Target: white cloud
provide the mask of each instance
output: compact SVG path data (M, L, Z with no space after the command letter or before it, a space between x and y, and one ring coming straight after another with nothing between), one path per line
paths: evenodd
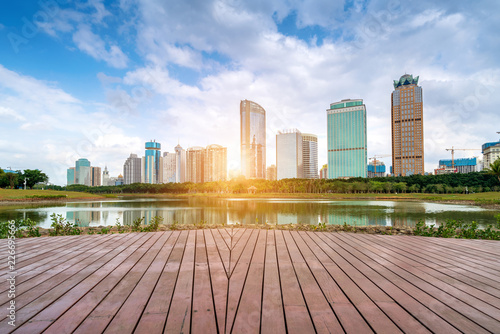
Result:
M497 2L482 1L480 5L465 2L437 4L431 1L410 2L356 1L348 12L344 12L342 4L329 1L208 1L172 2L156 0L120 0L120 8L130 20L135 39L131 41L129 35L120 35L121 43L104 34L108 23L111 31L116 8L105 8L101 1L92 2L85 13L70 9L50 26L54 34L72 34L74 43L84 52L117 68L125 68L131 60L121 51L131 44L143 61L122 76L115 71L97 74L108 99L107 103L83 103L52 84L27 77L0 67L0 105L23 118L25 133L33 131L45 138L42 151L65 168L78 156L88 157L96 165L108 164L118 174L129 153L143 154L143 141L157 138L164 151L172 151L179 139L182 146L203 146L214 143L228 146L229 167L239 166L239 100L249 99L261 104L267 110L267 164L275 163L275 134L277 130L292 128L319 135L320 166L326 162L326 111L330 103L346 98L363 98L367 107L368 155L391 153L390 99L393 81L406 72L419 76L424 93L425 151L427 172L435 169L438 160L450 156L444 149L450 147L479 148L482 143L496 139L495 128L500 122L500 116L496 111L500 101L499 36L500 22ZM279 34L275 20L280 22L291 13L296 13L298 28L316 29L320 25L326 33L319 44L293 36ZM51 127L50 134L40 127ZM390 159L382 159L390 166Z
M4 25L0 23L0 30L2 30L6 27Z
M96 59L105 61L109 65L116 68L125 68L128 62L128 58L117 45L110 45L107 47L105 42L97 35L92 32L90 27L86 25L81 25L73 35L73 40L79 49Z

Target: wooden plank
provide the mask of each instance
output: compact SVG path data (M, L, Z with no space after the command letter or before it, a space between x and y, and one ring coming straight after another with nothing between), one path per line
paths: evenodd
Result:
M375 244L366 240L361 241L353 235L350 240L354 241L353 244L362 245L366 250L378 255L380 258L384 259L419 278L433 286L439 289L469 305L498 321L500 320L500 299L485 293L473 287L462 283L454 278L443 275L438 275L434 269L427 267L420 262L414 261L405 253L391 251L390 248L382 248ZM490 307L495 305L496 309ZM481 296L484 300L479 299ZM500 329L500 322L498 324Z
M237 244L247 246L243 248L237 246L235 249L241 249L241 256L238 257L238 261L233 266L232 274L229 279L226 314L226 332L231 333L238 306L240 301L251 260L252 255L254 250L258 235L258 230L246 230L249 232L242 235L242 236Z
M217 231L204 230L205 241L211 282L216 315L219 333L225 333L226 306L227 302L228 278L218 250L214 238L217 234Z
M229 277L231 277L237 264L239 261L244 249L246 248L247 244L251 238L252 233L255 231L251 229L247 229L242 233L238 231L235 233L240 233L240 235L236 240L236 235L233 239L232 247L230 253ZM238 229L241 230L243 229Z
M261 334L275 334L286 333L285 319L284 317L283 302L281 296L281 292L280 279L278 269L275 239L275 231L271 230L267 232L267 241L265 259L264 278L262 304L261 319Z
M455 328L427 308L424 304L413 298L407 292L408 283L406 281L394 279L393 281L387 279L363 262L345 252L339 245L328 239L326 233L309 233L306 235L331 258L339 267L339 269L328 266L327 268L339 283L345 293L349 295L354 304L358 305L360 296L351 296L352 292L357 290L345 284L349 284L351 278L360 289L364 289L365 285L371 282L379 288L419 321L430 330L434 332L453 333L459 333ZM387 314L392 315L391 320L398 324L404 330L409 333L426 331L419 325L405 317L393 313L391 308L387 309L384 307L389 304L384 302L379 304L384 309ZM379 297L374 295L375 289L369 289L366 293L377 301ZM363 305L357 308L362 309ZM341 275L345 272L346 276ZM359 274L355 273L359 270ZM404 322L408 320L407 324Z
M156 334L163 333L175 286L177 282L180 267L189 233L187 230L181 232L167 263L153 292L137 326L135 332L140 333Z
M100 243L94 244L83 252L79 254L75 252L75 257L71 259L66 259L66 261L56 261L52 267L50 263L45 266L38 268L28 273L20 274L16 280L16 297L18 302L18 306L20 307L39 297L46 289L50 289L70 277L72 273L78 272L78 268L83 269L85 265L90 264L92 260L91 256L105 248L116 247L114 240L107 238L101 238ZM0 295L0 302L1 307L6 306L9 302L7 293ZM45 290L39 288L42 283L46 283L43 287ZM29 296L22 296L29 291ZM126 240L125 238L122 242Z
M217 229L217 230L211 230L212 236L214 240L220 259L221 260L227 277L229 276L230 255L231 251L230 244L230 242L228 247L228 245L224 240L221 235L222 234L228 235L227 234L224 230Z
M239 304L236 313L231 333L259 333L260 331L261 307L264 270L264 266L266 247L266 230L257 230L258 236L250 263L249 269L245 281Z
M70 279L63 282L23 308L22 311L16 314L16 324L22 327L18 327L17 332L22 333L37 333L47 327L56 319L70 308L75 302L85 295L98 283L107 276L131 254L139 248L148 249L152 243L157 238L151 238L151 235L140 235L136 243L132 246L128 244L121 245L111 251L107 251L99 260L88 266ZM42 321L37 321L32 319L35 315ZM99 298L103 297L92 294L95 297Z
M159 237L152 246L137 258L135 263L130 262L130 266L123 266L124 268L117 267L117 270L122 270L122 278L105 297L99 304L87 317L73 333L86 333L93 332L102 333L107 327L110 322L117 313L120 308L137 286L138 282L142 279L145 273L159 253L171 234L170 232L156 232L154 236L159 235ZM143 312L140 308L137 312Z
M196 246L195 245L196 231L189 231L189 235L180 268L166 323L164 333L190 333L191 327L192 295L194 270Z
M290 259L283 236L282 231L275 231L275 242L276 246L280 279L286 324L288 333L316 333L311 319L301 290Z
M339 333L344 331L331 307L330 306L313 275L309 269L295 242L292 237L290 231L284 231L283 234L290 258L301 289L316 331L320 333ZM391 331L391 326L385 326L385 333L394 333L397 331Z
M218 328L215 313L215 307L212 292L210 275L208 265L207 252L203 230L196 230L196 245L195 268L193 286L191 331L191 333L216 333Z
M357 304L361 309L370 307L372 308L377 307L372 301L335 263L304 231L299 234L293 233L294 239L299 249L323 293L326 299L338 318L344 330L348 333L369 333L373 331L368 324L355 307ZM382 320L386 320L385 314L382 314ZM364 284L372 284L368 279ZM383 299L378 294L373 297ZM410 321L410 325L412 319L404 319Z
M417 278L406 275L402 272L391 267L389 269L386 267L387 263L377 261L363 253L364 249L351 247L350 242L344 242L340 237L348 238L348 234L344 233L339 233L335 234L326 234L326 237L337 244L342 251L336 248L337 252L342 252L344 257L349 257L352 264L357 263L359 258L364 263L373 268L377 268L376 270L383 273L383 276L390 280L397 285L404 286L404 290L417 300L420 301L435 312L439 316L446 320L455 327L466 331L479 332L488 332L484 328L469 319L461 313L466 310L461 309L457 310L451 307L440 299L425 290L421 290L420 285ZM423 322L425 319L418 319ZM407 281L409 284L402 283Z
M404 243L402 246L406 251L419 256L424 256L429 259L436 261L435 267L442 267L446 265L456 268L460 268L487 278L495 282L494 285L497 286L500 281L500 275L494 271L493 272L487 268L469 261L461 256L449 254L447 250L448 249L431 247L426 244L421 244L425 242L428 238L421 237L421 239L413 239L411 243ZM398 244L397 238L393 243ZM480 257L484 258L484 254ZM473 257L470 254L469 257Z
M52 255L57 254L59 249L64 249L67 245L71 244L76 240L77 236L67 236L65 237L52 237L46 239L52 239L47 242L44 242L43 245L34 249L26 249L26 250L21 247L16 247L16 267L22 268L25 264L33 263L31 262L26 262L35 257L41 258ZM7 263L2 263L0 266L0 270L4 271L8 269Z
M120 308L106 329L104 333L132 333L134 330L151 295L166 264L180 233L179 231L171 232L166 233L168 239L158 253L143 276L127 299ZM134 267L132 271L138 270Z
M129 238L123 238L122 242L111 244L106 244L87 254L84 254L83 258L75 264L68 266L64 264L56 267L50 271L55 274L50 279L40 280L39 285L37 280L32 280L19 285L19 294L16 294L16 309L21 309L25 306L36 302L41 298L48 298L44 295L53 289L58 289L60 284L69 284L69 282L77 282L79 277L81 276L81 272L98 260L108 252L123 244ZM7 306L6 302L3 306Z
M406 242L412 249L416 249L414 244L422 245L421 249L428 253L436 254L436 252L441 252L439 258L443 257L449 259L454 262L459 262L478 269L484 270L497 276L500 276L500 271L497 264L499 260L490 255L491 256L485 256L486 252L473 250L455 245L455 242L464 241L464 247L468 240L464 239L439 238L408 236L412 242ZM433 242L434 239L440 239L439 241Z
M368 238L359 235L357 236L360 241L368 240L372 244L382 251L387 252L389 249L399 254L403 249L405 252L405 257L400 259L413 265L421 269L442 281L446 282L450 282L461 290L466 292L471 289L475 292L471 294L499 308L500 304L497 304L500 297L500 291L496 282L483 277L483 280L477 280L477 275L457 275L455 271L449 269L449 265L436 259L426 256L420 252L420 254L414 251L408 250L401 246L398 241L388 244L377 238ZM491 297L497 297L492 300Z

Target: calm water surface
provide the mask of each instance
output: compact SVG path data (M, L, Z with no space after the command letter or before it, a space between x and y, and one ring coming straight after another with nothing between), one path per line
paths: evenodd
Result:
M30 218L38 222L41 227L51 227L50 214L62 214L68 221L77 223L81 226L115 225L118 218L121 223L129 224L137 218L144 217L147 222L154 216L161 216L168 225L176 220L180 224L193 224L203 220L210 224L260 224L266 222L270 224L317 224L322 221L329 224L370 225L403 226L414 226L417 221L424 220L429 224L438 224L448 219L459 219L465 222L475 221L484 226L497 222L494 216L500 212L473 206L416 202L382 201L350 201L271 199L225 199L203 198L173 199L159 199L128 198L106 201L72 202L54 205L28 205L0 207L0 221L22 218Z

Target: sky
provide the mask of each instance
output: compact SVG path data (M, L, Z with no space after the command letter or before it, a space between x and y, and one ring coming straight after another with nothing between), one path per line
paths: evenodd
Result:
M93 0L27 0L23 1L3 1L0 5L0 168L39 169L48 175L51 183L66 185L66 170L80 158L88 158L93 166L108 167L111 177L123 173L123 163L132 152L144 156L144 142L154 139L162 144L162 152L172 152L178 143L184 148L217 144L228 147L228 170L240 169L239 102L246 99L258 102L267 112L267 166L276 162L276 131L290 129L318 135L319 165L327 163L326 112L331 103L350 98L363 98L367 111L368 157L391 154L391 96L394 81L406 73L418 76L423 91L424 113L425 171L432 172L439 160L452 158L447 148L475 149L470 151L455 151L455 158L481 156L481 144L499 140L500 121L500 2L493 0L466 1L338 0L125 0L115 1ZM391 166L391 157L381 159Z

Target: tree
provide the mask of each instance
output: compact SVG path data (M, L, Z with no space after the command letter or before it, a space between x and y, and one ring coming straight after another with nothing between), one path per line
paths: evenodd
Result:
M35 184L42 182L47 182L49 178L48 177L45 173L43 173L39 170L32 170L26 169L23 174L22 176L24 179L28 188L32 189Z
M12 189L16 186L19 176L19 174L17 173L4 173L6 174L5 177L7 178L10 188Z
M488 171L488 174L495 175L498 179L500 183L500 158L494 161L494 162L490 164L490 167Z

